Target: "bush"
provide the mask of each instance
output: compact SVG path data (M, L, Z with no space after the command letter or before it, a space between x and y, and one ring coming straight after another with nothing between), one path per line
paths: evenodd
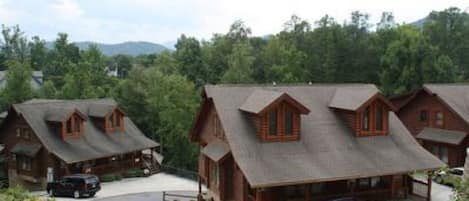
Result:
M0 191L0 200L5 201L52 201L56 200L52 198L47 198L35 196L30 195L29 191L28 191L23 188L19 186L15 186L17 187L11 187Z
M115 174L107 174L102 176L101 175L100 181L103 182L109 182L121 180L123 178L119 175Z
M145 176L144 171L141 169L140 169L134 168L136 169L131 169L125 172L123 176L124 176L124 178L140 177L141 177Z

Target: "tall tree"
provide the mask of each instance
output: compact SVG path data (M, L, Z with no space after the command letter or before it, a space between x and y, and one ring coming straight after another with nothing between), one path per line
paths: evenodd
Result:
M0 106L2 111L11 104L18 103L22 102L29 99L33 96L33 91L31 87L31 83L32 72L30 66L29 68L29 63L22 63L14 60L10 60L7 64L8 66L8 70L6 76L6 84L4 89L2 90L0 98Z
M19 26L7 27L2 24L2 38L0 41L0 49L4 57L8 60L16 60L20 62L25 62L29 56L29 52L27 39L24 34L25 33L20 30Z
M193 81L196 85L200 86L208 82L208 73L206 67L202 61L202 54L200 44L198 40L192 37L187 37L183 34L178 40L176 46L175 58L178 64L181 74L187 76L189 80Z
M49 53L49 63L44 69L44 73L46 78L54 82L55 87L62 87L65 82L64 79L65 75L80 61L80 54L79 49L75 44L68 42L68 35L64 33L59 33L57 38L54 42L53 49Z
M47 57L48 51L46 46L46 42L38 37L39 36L36 36L31 39L33 40L29 42L30 56L30 64L32 69L35 70L41 70L46 67L47 63Z
M247 43L240 43L234 45L233 51L228 60L229 65L228 69L222 77L222 81L226 83L250 83L254 82L253 77L253 72L252 68L253 64L255 58L252 55L252 50L251 46Z

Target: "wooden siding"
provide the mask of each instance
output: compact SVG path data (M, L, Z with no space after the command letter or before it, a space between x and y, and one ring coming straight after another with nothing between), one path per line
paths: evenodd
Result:
M399 110L398 116L414 137L422 131L424 127L431 127L464 132L469 132L469 125L458 115L454 112L435 95L431 95L421 89L409 103ZM446 146L449 152L448 157L448 165L451 167L458 167L463 165L466 154L465 147L469 147L469 138L467 138L458 146L456 146L442 143L426 141L423 146L430 151L430 145ZM435 123L437 111L441 111L444 117L443 126L439 126ZM427 111L427 121L423 122L420 121L420 111Z

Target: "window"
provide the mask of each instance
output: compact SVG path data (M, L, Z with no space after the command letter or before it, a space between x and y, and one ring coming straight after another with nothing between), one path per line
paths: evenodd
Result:
M78 132L79 134L81 127L81 121L79 117L75 116L74 119L74 132Z
M121 115L118 113L116 113L116 125L117 127L121 127Z
M313 183L311 187L311 194L319 194L323 192L324 190L324 183Z
M114 112L111 116L110 114L110 123L112 128L116 127L115 126L115 116Z
M419 115L420 119L419 117L420 122L426 123L428 120L428 114L426 110L421 110L420 112L420 117Z
M16 137L21 137L21 128L16 128Z
M213 184L217 186L218 186L219 182L219 168L217 164L213 162L211 164L211 173L210 178Z
M372 177L370 178L366 178L358 179L358 189L362 189L363 190L367 189L378 188L383 186L383 181L381 177Z
M27 171L31 171L32 167L32 162L31 158L25 156L21 156L18 161L19 163L19 168L22 170Z
M448 163L448 148L443 146L434 145L430 145L430 152L436 156L442 161L446 163Z
M378 106L376 109L375 117L376 119L375 126L376 130L381 131L383 130L383 108L382 106Z
M443 127L444 123L444 116L442 112L441 111L437 111L435 114L435 125L439 127Z
M293 133L293 113L291 111L287 110L285 113L285 135L292 135Z
M72 118L68 119L70 120L67 120L66 125L67 129L67 133L73 133L72 126Z
M305 190L303 185L296 185L292 186L288 186L284 187L284 195L286 196L287 200L293 199L297 199L304 198L304 196Z
M276 110L269 112L269 135L274 136L278 135L277 134L277 112Z
M367 131L371 130L370 129L370 107L367 107L364 112L362 118L362 130Z

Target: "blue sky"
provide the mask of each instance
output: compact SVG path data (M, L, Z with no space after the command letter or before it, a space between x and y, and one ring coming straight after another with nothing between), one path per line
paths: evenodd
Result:
M374 0L293 0L284 1L268 0L0 0L0 24L12 25L19 24L22 30L29 36L37 35L47 40L53 40L58 32L64 32L68 33L72 41L93 41L109 43L114 43L126 41L147 41L161 43L176 40L182 33L202 39L209 39L213 33L225 33L233 21L240 19L252 28L253 35L264 35L280 31L284 23L294 14L313 22L326 14L333 16L337 21L342 22L348 19L352 11L358 10L371 14L371 22L377 22L382 12L387 11L393 12L398 23L411 22L420 19L433 10L442 10L451 6L455 6L465 10L469 10L469 0L390 0L386 1Z

